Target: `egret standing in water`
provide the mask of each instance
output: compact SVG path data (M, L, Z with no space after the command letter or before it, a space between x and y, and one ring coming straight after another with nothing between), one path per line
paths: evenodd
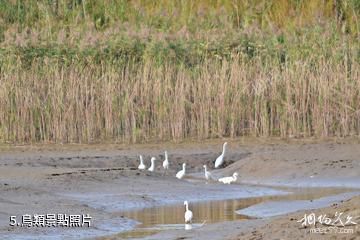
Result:
M138 167L139 170L144 170L146 167L143 161L143 159L142 155L138 156L140 157L140 163Z
M185 219L185 223L190 223L192 222L193 214L191 210L189 210L188 203L188 201L184 201L184 205L186 206L186 209L184 217Z
M181 179L185 176L186 170L185 171L186 166L186 163L183 163L182 166L182 171L181 169L178 173L177 171L176 177L179 179Z
M207 181L211 179L212 179L212 177L211 173L207 170L207 166L205 165L203 165L205 173L204 171L204 174Z
M155 169L155 162L156 158L154 157L152 157L151 160L151 165L148 170L149 171L153 172Z
M216 159L215 164L215 168L217 168L221 166L224 162L224 157L227 144L227 143L226 141L223 145L223 150L221 155Z
M170 169L169 168L169 164L167 151L165 151L165 160L163 162L163 168L166 170Z
M237 179L238 173L236 172L232 175L234 176L229 177L225 177L218 179L218 181L223 183L226 184L231 184L231 183L236 181Z

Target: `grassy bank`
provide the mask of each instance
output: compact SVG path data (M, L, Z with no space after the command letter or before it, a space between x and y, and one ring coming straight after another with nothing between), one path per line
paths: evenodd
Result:
M358 41L358 19L359 7L355 1L313 1L309 4L285 1L259 1L255 3L244 1L178 1L106 1L102 6L101 1L53 1L48 4L44 1L7 1L0 4L0 9L12 9L13 15L1 11L2 33L0 55L0 141L5 142L91 142L105 140L115 140L127 142L142 142L152 140L180 140L186 138L202 138L249 136L297 136L302 137L352 136L360 134L360 49Z

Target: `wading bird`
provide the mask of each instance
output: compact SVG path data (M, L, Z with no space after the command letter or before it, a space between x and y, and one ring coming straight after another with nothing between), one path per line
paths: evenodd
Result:
M236 172L232 175L234 176L228 177L224 177L219 179L218 181L223 183L226 184L231 184L231 183L236 181L237 179L238 173Z
M179 179L182 179L185 175L186 169L185 171L186 165L186 163L183 163L182 166L182 171L181 169L178 173L177 171L176 177Z
M165 160L163 162L163 168L166 170L170 169L169 168L169 164L167 151L165 151Z
M188 203L188 201L184 201L184 205L186 206L186 209L184 217L185 219L185 223L191 223L192 221L193 214L191 210L189 210Z
M204 171L204 174L207 181L211 179L212 179L211 173L207 170L207 166L205 165L203 165L205 173Z
M151 165L148 170L149 171L153 172L155 168L155 162L156 158L154 157L152 157L151 160Z
M216 159L215 164L215 168L216 168L220 167L223 163L224 161L224 157L227 143L226 141L223 145L223 150L221 155Z
M138 167L138 169L143 170L146 168L145 164L144 164L142 155L138 156L140 157L140 163Z

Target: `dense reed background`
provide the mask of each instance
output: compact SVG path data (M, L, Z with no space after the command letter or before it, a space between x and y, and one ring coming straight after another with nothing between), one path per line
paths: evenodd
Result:
M359 17L360 5L358 1L296 1L292 0L264 1L227 0L219 1L73 1L18 1L0 1L0 135L0 142L96 142L104 140L131 142L141 142L157 140L181 140L187 138L205 138L246 136L317 137L340 136L358 136L360 132L360 74Z

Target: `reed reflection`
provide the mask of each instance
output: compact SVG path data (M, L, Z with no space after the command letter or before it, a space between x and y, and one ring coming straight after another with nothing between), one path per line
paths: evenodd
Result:
M282 188L283 190L295 193L293 194L277 196L256 197L244 199L198 202L190 202L189 207L193 212L193 219L192 224L184 224L184 205L180 203L180 204L143 209L135 211L124 212L120 215L142 222L135 229L128 232L119 233L117 237L125 238L142 237L151 235L163 230L176 229L182 229L189 230L199 228L206 224L224 221L231 221L235 220L248 219L247 216L236 214L236 211L250 206L256 204L268 201L287 200L309 200L342 193L350 190L349 189L333 188L314 188L304 189Z
M280 200L308 200L322 197L328 195L344 192L344 189L324 188L320 189L302 189L301 192L296 192L294 194L279 196L256 197L244 199L226 200L217 201L197 202L190 202L189 207L193 213L193 223L212 223L224 221L232 221L242 219L248 219L248 217L242 215L236 214L237 210L251 206L262 202ZM184 223L184 208L183 204L178 204L176 205L171 205L144 209L136 211L125 212L123 215L128 218L134 219L142 223L139 227L147 227L157 225L176 224L180 224Z

